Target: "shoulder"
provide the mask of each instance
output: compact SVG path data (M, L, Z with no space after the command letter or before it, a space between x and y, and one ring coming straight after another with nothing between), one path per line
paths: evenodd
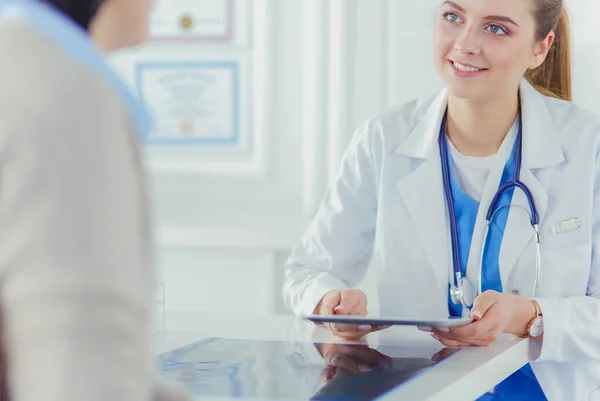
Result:
M0 141L10 135L15 125L24 128L24 124L30 129L20 129L20 134L57 137L72 132L75 127L90 130L110 123L110 116L123 117L123 106L118 95L94 69L68 54L58 45L29 23L4 18L0 20L0 59L11 61L3 63L3 73L0 78ZM73 128L66 130L60 129L62 125L68 125Z
M69 194L69 201L96 202L87 198L88 194L95 194L100 202L103 198L102 191L113 194L119 193L123 202L137 202L141 195L131 196L133 188L138 188L142 174L139 149L134 136L136 131L123 101L106 79L85 63L66 54L61 48L29 25L7 26L0 18L0 60L10 59L0 76L0 158L3 164L2 170L11 170L10 178L15 197L40 196L50 199L62 199ZM5 32L19 34L7 39ZM29 192L23 192L25 187L31 188Z
M26 79L33 87L42 89L47 88L53 89L60 94L77 90L81 92L100 89L102 85L93 85L98 82L100 77L88 63L83 62L67 52L62 44L57 42L29 22L15 19L0 18L0 55L2 59L2 69L7 72L0 75L0 79L4 85L12 82L22 85ZM87 81L82 81L81 78L92 78ZM63 79L57 83L55 79ZM60 90L68 87L68 91Z
M552 120L554 126L559 136L562 145L565 148L582 145L589 149L591 148L600 150L600 115L597 114L573 102L566 101L546 96L545 98Z
M587 129L600 129L600 115L589 110L572 102L545 96L545 99L554 121L555 126L560 129L570 124L574 124Z
M440 94L435 94L428 97L416 98L410 100L402 104L391 107L369 116L364 122L355 135L356 139L362 141L367 141L370 146L381 151L392 150L398 148L420 122Z

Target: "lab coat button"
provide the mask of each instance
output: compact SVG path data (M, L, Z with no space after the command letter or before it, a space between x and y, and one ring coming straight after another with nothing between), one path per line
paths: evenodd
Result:
M518 289L514 289L513 291L512 289L512 293L515 295L519 295L520 293Z

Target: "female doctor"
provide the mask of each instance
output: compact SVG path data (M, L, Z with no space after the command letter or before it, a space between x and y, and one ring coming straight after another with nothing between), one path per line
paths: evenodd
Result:
M20 401L56 400L67 401L113 401L190 400L191 396L167 385L158 378L150 349L150 309L153 285L152 245L138 140L149 128L147 114L105 62L104 53L140 43L146 36L150 0L1 0L0 5L0 58L3 64L0 79L0 339L3 385L1 400Z
M433 46L436 68L446 88L433 99L416 100L370 118L356 133L345 155L338 176L302 240L287 261L283 292L286 303L296 314L367 314L366 294L353 288L361 281L372 258L378 270L378 287L382 316L444 317L468 313L475 322L445 331L427 328L437 340L448 346L484 346L493 343L502 332L531 338L537 352L532 352L532 362L501 383L494 394L481 399L542 400L600 400L600 144L600 118L571 104L568 19L561 0L441 0L435 23ZM334 334L355 340L380 327L333 326Z

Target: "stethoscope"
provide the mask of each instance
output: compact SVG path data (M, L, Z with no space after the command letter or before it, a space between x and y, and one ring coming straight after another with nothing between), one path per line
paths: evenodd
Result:
M520 175L522 155L522 117L519 111L519 125L516 139L517 143L514 174L511 180L502 185L497 191L491 202L487 212L479 263L478 282L478 291L475 295L473 287L467 278L462 276L459 252L457 224L449 175L449 163L446 142L446 128L447 112L445 112L441 125L438 141L439 145L442 170L444 191L449 215L454 275L454 282L450 289L450 297L454 304L462 304L464 308L470 309L477 295L482 293L482 276L484 251L486 247L489 225L496 212L505 207L511 207L515 205L506 205L496 209L498 203L503 193L511 187L518 187L524 192L529 204L529 217L531 225L535 233L536 263L536 274L533 287L532 296L534 296L537 288L541 267L541 258L539 228L539 218L532 194L525 184L520 181Z

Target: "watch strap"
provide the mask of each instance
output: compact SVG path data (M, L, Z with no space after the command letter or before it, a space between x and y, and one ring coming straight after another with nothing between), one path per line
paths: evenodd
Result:
M538 302L536 300L532 299L530 300L534 306L535 310L535 315L528 323L526 327L526 331L527 333L525 337L529 337L530 335L530 331L531 327L536 320L543 316L542 313L541 309Z

